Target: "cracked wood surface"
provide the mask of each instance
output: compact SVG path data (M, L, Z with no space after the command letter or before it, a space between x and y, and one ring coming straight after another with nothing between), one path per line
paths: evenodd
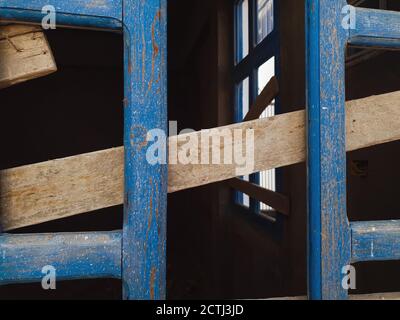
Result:
M123 183L124 149L120 147L27 166L0 171L0 219L3 230L9 230L75 215L121 204L123 203ZM245 174L291 165L305 161L306 155L305 124L305 111L298 111L277 116L233 125L220 128L229 130L240 129L253 129L255 138L254 151L254 167L247 170ZM400 91L346 102L347 152L400 139ZM174 192L232 178L237 176L236 165L187 164L169 164L168 192ZM169 138L170 153L184 150L189 138L200 137L200 132L187 134ZM199 146L198 151L210 156L211 148L203 148ZM221 142L221 151L228 146Z
M18 25L11 24L9 25L0 25L0 90L13 85L50 74L58 70L56 65L52 52L45 35L40 27L29 25Z

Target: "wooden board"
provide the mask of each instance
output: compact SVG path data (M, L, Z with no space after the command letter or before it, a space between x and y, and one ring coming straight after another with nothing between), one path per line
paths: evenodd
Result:
M123 147L1 171L0 176L0 218L3 229L8 230L83 213L123 203ZM221 129L254 129L255 143L254 147L255 155L254 167L246 171L243 175L303 162L306 157L305 128L305 111L300 111L225 127ZM346 111L347 143L347 150L351 151L400 139L400 92L386 94L348 102ZM237 177L236 165L221 165L169 164L169 193ZM197 132L169 138L170 153L183 148L188 138L199 137L202 133ZM209 154L211 149L199 147L197 152ZM221 144L221 151L228 146Z
M0 89L4 88L29 80L44 76L55 72L57 69L54 58L46 38L40 27L29 25L0 25Z

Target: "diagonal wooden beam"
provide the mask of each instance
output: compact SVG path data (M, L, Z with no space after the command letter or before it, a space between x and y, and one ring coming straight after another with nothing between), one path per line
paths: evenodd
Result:
M261 202L273 208L278 212L288 216L290 211L290 202L288 197L279 193L271 191L253 183L237 178L229 179L226 183L231 187L236 190L241 192L256 200Z
M227 180L227 184L232 188L246 194L252 198L261 202L286 215L289 215L289 199L283 195L266 189L238 178ZM275 76L273 76L258 96L246 115L243 121L250 121L259 119L265 110L277 96L279 92L279 87L278 82Z
M121 147L93 153L0 171L0 220L4 231L75 215L123 203L123 154L125 150ZM169 164L168 188L170 193L229 179L239 176L303 162L306 158L305 111L298 111L267 118L219 128L219 131L239 129L243 130L252 129L254 133L254 165L238 174L236 164ZM400 139L400 91L387 94L346 102L347 152ZM201 139L201 132L187 134L169 138L169 154L179 151L185 154L189 140ZM198 146L197 153L211 157L212 149L206 146ZM233 146L233 142L221 142L220 152ZM141 149L147 145L135 139L136 146ZM245 144L243 136L241 143ZM236 151L235 156L242 151Z
M245 117L243 121L250 121L258 119L264 111L272 102L277 96L279 92L279 85L276 77L274 75L268 83L264 88L251 107Z

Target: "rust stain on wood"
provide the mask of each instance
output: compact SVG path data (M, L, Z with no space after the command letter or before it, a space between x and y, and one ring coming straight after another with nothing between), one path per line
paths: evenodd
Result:
M148 142L147 141L147 129L140 125L136 125L131 128L131 132L130 137L131 146L137 148L135 149L139 151L142 149L147 146Z
M155 298L155 290L156 272L156 268L152 267L150 275L150 296L151 300L154 300Z
M155 33L156 28L156 24L161 18L161 12L162 11L158 10L153 20L152 26L151 28L152 48L153 49L151 65L151 72L150 79L148 85L148 89L146 93L146 97L149 94L152 88L153 83L154 79L155 67L155 62L157 57L159 53L159 47L156 41L156 37Z

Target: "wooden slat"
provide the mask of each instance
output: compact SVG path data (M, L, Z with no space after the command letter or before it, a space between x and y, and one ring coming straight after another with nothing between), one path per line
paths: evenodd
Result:
M123 148L118 148L92 153L6 170L0 172L0 214L1 224L4 230L13 229L74 215L120 204L123 202Z
M6 170L0 171L0 215L3 229L8 230L70 216L123 203L123 147L103 151ZM303 162L306 156L305 131L305 111L299 111L272 117L224 127L226 129L254 129L255 143L254 148L255 166L240 174L244 175ZM347 139L347 150L351 151L400 139L400 91L348 102L346 111ZM237 176L236 165L223 165L169 164L169 193L216 182L227 180ZM201 133L197 132L169 138L170 153L181 149L187 142L188 138L199 137ZM199 147L199 153L210 154L210 148ZM221 142L221 149L228 147Z
M56 71L57 69L52 53L46 38L40 27L29 25L4 25L0 27L0 89L4 88L29 80L47 75Z
M251 198L261 202L271 207L280 213L285 215L289 215L290 209L290 203L289 198L279 193L271 191L253 183L243 180L239 178L235 178L227 180L227 184L234 189L243 193L247 195Z

